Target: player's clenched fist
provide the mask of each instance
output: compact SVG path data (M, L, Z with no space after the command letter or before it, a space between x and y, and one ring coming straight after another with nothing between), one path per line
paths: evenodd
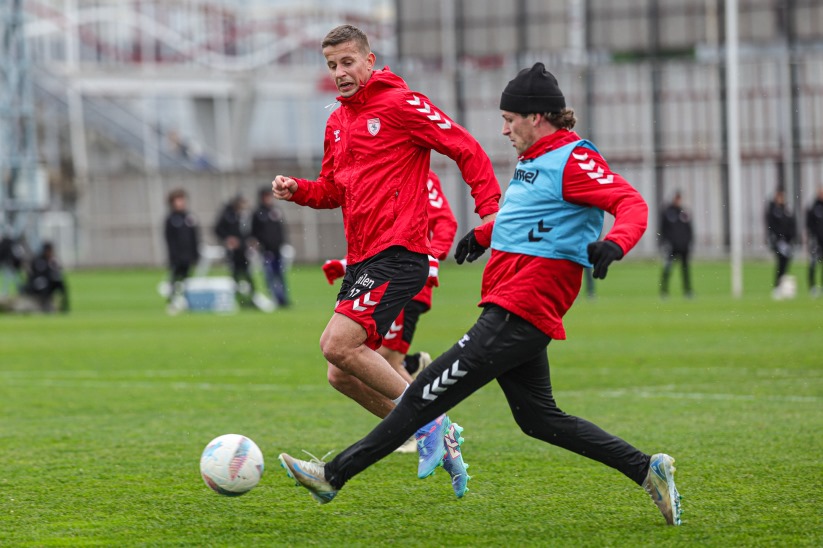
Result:
M298 188L298 183L292 178L280 175L277 175L272 182L272 188L275 198L281 200L290 200Z

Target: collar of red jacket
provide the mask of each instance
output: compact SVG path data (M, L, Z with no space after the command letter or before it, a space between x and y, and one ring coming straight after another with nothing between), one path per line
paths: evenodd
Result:
M337 99L341 104L351 106L363 104L376 94L388 88L403 88L408 89L406 82L399 76L393 73L387 65L382 69L374 70L371 76L367 82L361 86L357 93L349 97L338 96Z
M537 141L520 156L518 160L532 160L547 153L548 152L580 139L579 135L572 131L567 129L560 129L551 134L544 136Z

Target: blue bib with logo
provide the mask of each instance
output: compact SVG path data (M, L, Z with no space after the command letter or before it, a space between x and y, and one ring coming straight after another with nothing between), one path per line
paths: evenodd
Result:
M588 244L598 239L603 227L604 213L601 209L577 205L564 200L562 190L563 173L570 155L577 146L597 151L596 147L588 140L579 140L547 153L532 160L522 160L517 164L514 175L505 194L504 201L496 218L492 236L491 248L503 251L555 259L568 259L590 268L586 248Z

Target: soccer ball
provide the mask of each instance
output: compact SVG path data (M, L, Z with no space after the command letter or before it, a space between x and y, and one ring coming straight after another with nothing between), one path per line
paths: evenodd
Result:
M200 462L201 475L207 486L219 494L229 496L239 496L249 491L257 485L264 470L264 462L262 453L256 444L250 439L244 436L236 434L225 434L214 439L207 445L202 454Z

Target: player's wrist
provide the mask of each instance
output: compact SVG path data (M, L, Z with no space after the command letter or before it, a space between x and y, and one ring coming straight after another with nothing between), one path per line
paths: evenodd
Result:
M474 236L477 244L485 248L490 247L491 243L492 224L488 223L474 229Z

